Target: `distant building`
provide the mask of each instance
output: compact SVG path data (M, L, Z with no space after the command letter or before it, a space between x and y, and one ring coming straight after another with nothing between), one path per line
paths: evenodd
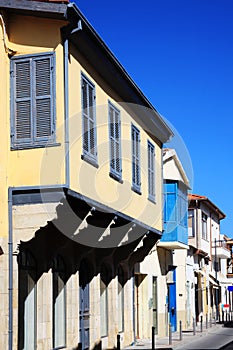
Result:
M164 265L165 263L167 291L167 324L171 323L172 331L177 331L179 321L182 321L185 328L187 315L186 294L186 259L188 247L188 224L187 220L188 206L188 191L190 187L189 181L181 162L174 149L164 149L163 154L164 193L164 232L157 246L160 251L161 249L161 255L166 255L170 256L170 261L159 262Z
M218 317L221 310L221 305L227 302L224 284L227 278L227 269L226 264L231 255L230 250L226 243L226 237L221 234L220 225L221 220L225 219L225 214L211 201L207 197L193 194L189 194L189 212L188 216L189 228L189 250L187 260L187 271L190 289L189 296L189 302L192 307L192 316L198 321L200 321L200 316L208 315L210 319Z

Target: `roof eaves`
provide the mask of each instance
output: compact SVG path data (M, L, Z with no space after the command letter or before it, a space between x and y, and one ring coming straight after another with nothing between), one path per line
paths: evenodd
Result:
M190 200L188 201L195 200L196 200L200 202L206 202L208 206L212 208L217 214L218 215L220 220L224 219L226 216L226 214L221 211L208 197L204 196L202 196L194 194L189 194L188 199Z
M82 27L85 27L89 34L98 46L104 53L110 61L117 71L123 78L135 93L138 99L137 103L151 110L153 115L154 119L156 119L156 126L161 135L161 140L163 144L168 141L174 136L173 132L170 128L165 122L159 113L151 103L145 96L138 86L136 84L129 75L125 69L117 59L112 52L105 43L95 30L77 7L75 3L69 3L67 6L68 9L67 14L67 19L69 20L76 16L78 20L81 19L82 23ZM77 43L78 46L78 40Z
M2 10L6 10L10 12L22 14L27 15L37 16L51 18L65 19L65 16L67 8L67 4L36 1L30 0L32 1L24 0L10 0L6 1L4 0L0 0L0 9Z

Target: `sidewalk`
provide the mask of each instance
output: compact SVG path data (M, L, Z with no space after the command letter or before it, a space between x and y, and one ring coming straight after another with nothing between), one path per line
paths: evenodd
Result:
M233 328L224 328L222 324L216 324L211 327L207 328L207 329L203 327L203 333L199 329L196 331L196 335L193 335L193 332L182 332L182 339L180 342L180 336L178 332L172 333L172 343L173 344L169 345L169 337L159 338L155 337L155 349L169 349L180 350L205 349L219 349L233 341ZM152 343L150 339L145 339L143 340L137 340L135 344L123 349L132 349L143 350L152 349ZM232 347L233 350L233 344Z

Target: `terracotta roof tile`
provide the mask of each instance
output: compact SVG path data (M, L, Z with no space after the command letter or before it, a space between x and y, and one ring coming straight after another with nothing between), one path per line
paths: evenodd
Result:
M188 194L188 200L190 201L195 200L199 201L203 201L209 206L218 214L220 220L226 217L226 215L211 201L208 197L195 194Z
M189 200L199 200L200 199L205 200L209 199L205 196L203 196L195 194L189 194L188 196Z

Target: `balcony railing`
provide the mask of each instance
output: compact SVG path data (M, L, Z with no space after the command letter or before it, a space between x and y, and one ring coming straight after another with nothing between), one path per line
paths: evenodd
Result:
M231 251L228 247L225 241L218 241L215 246L212 247L212 255L216 255L219 258L226 259L231 257L232 255Z

